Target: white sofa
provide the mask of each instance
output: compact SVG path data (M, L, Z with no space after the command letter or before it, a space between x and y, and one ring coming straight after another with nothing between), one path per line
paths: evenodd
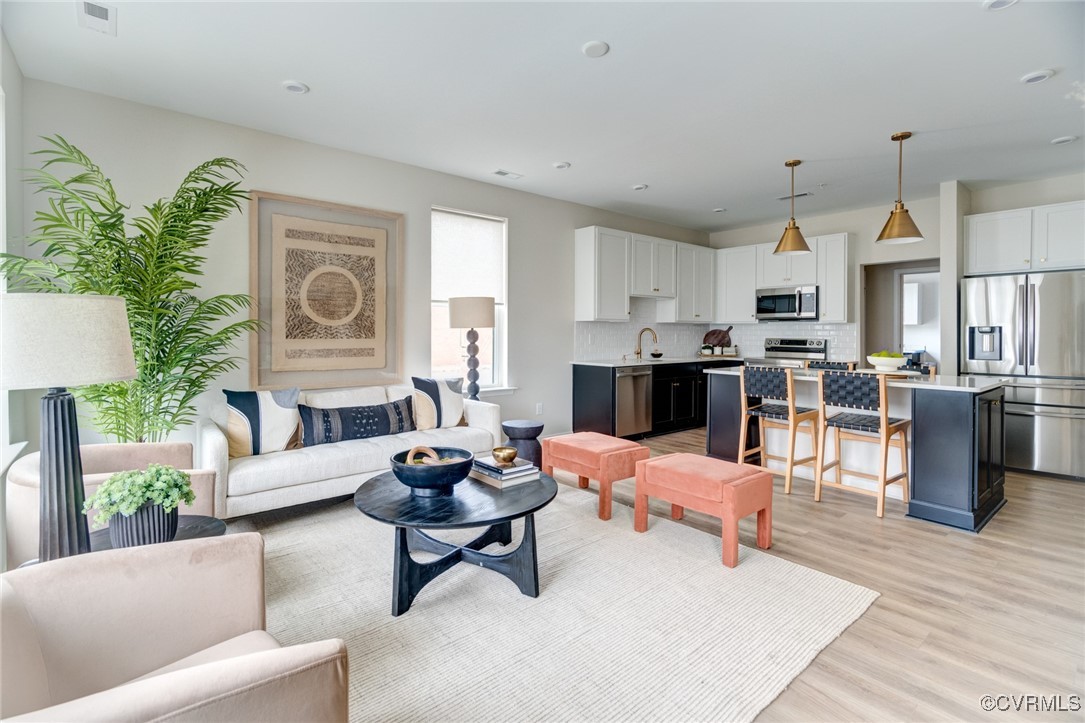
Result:
M466 425L326 444L253 456L230 459L225 432L225 409L221 409L221 420L201 419L198 429L198 466L216 471L214 516L225 519L353 493L367 479L390 469L389 456L417 445L459 447L475 453L488 451L501 442L500 406L465 399L464 410ZM414 390L410 384L302 392L299 403L314 407L332 408L380 404L411 396Z

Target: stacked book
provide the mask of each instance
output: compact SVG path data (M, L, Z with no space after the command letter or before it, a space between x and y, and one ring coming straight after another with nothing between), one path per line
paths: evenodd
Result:
M468 477L500 489L502 489L540 478L540 469L528 460L518 457L513 463L500 463L491 455L483 457L476 457Z

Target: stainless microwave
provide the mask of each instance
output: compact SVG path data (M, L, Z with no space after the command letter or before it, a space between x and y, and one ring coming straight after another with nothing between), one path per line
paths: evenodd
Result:
M818 286L805 286L774 288L757 290L756 309L756 319L761 320L817 320L819 315L818 294Z

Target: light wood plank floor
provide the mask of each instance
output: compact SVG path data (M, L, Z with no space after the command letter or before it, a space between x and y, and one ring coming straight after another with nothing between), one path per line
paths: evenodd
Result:
M881 596L858 621L825 649L759 717L759 721L864 720L870 721L1059 719L1085 721L1085 713L983 712L979 701L983 695L1062 695L1066 706L1070 695L1085 696L1085 484L1011 473L1006 484L1007 504L979 535L905 517L903 502L888 499L884 519L875 517L875 499L828 488L821 503L813 503L813 481L795 478L791 496L783 495L782 477L775 478L773 554L881 592ZM680 451L704 454L704 429L645 439L653 455ZM719 535L719 520L688 511L685 523ZM633 506L633 482L615 484L614 502ZM755 546L755 517L740 524L740 544ZM669 505L653 502L653 514L669 515Z

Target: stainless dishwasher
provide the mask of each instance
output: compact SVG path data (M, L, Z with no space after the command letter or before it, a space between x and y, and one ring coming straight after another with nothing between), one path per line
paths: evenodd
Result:
M614 406L615 426L615 436L623 437L651 432L652 426L652 371L650 367L640 366L615 368Z

